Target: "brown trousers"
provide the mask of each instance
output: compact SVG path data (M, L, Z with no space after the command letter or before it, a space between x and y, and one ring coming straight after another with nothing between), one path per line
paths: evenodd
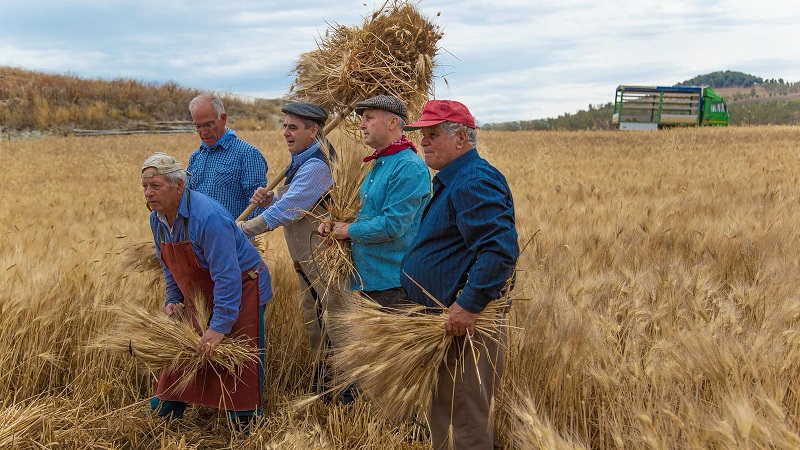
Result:
M434 450L449 450L448 435L449 426L453 427L453 449L487 450L500 448L493 419L492 402L501 377L505 360L505 333L501 332L495 337L502 345L476 334L472 338L475 353L481 353L476 364L472 349L466 337L457 337L448 352L444 361L439 368L437 390L432 400L429 422ZM476 374L480 373L480 382Z

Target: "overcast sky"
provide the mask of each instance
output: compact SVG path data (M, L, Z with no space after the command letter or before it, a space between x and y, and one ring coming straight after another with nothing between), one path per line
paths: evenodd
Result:
M465 102L480 123L546 118L612 101L617 84L672 84L717 70L736 70L766 78L800 81L800 0L655 0L493 0L420 0L417 7L444 31L437 63L435 97ZM282 98L293 80L291 71L301 52L316 49L315 39L333 23L357 25L383 2L370 0L255 1L155 0L0 0L0 65L92 78L129 78L150 82L174 81L183 86L267 98Z

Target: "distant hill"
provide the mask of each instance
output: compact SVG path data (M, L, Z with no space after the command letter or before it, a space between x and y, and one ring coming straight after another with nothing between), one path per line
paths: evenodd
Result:
M66 134L75 129L104 129L142 128L157 122L186 121L191 120L188 108L189 101L201 91L181 86L173 82L155 83L124 79L107 80L95 79L83 79L75 76L50 74L9 67L0 66L0 120L4 133L23 130L36 130L49 133ZM263 99L247 100L231 94L220 93L230 122L240 129L273 129L283 119L280 110L283 101L276 99Z
M761 84L765 82L762 78L740 72L727 70L714 72L704 75L699 75L693 78L676 84L675 86L702 86L707 85L713 88L732 87L750 87L756 84Z
M744 73L727 70L714 72L677 83L674 86L709 85L726 100L732 125L800 124L800 83L787 82L782 79L767 79ZM611 118L613 111L613 102L600 105L590 105L588 110L581 110L574 114L566 113L554 118L485 124L480 128L494 130L536 130L559 129L575 130L580 129L611 129ZM613 88L608 97L613 98Z

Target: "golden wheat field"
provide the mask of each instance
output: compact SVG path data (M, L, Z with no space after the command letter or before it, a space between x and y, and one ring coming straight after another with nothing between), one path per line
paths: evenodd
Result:
M748 127L722 129L683 129L644 133L598 132L479 132L479 151L507 175L514 195L520 243L526 245L520 260L504 384L496 414L505 448L665 449L676 448L800 448L800 159L800 127ZM89 341L112 325L108 306L137 305L159 311L163 300L161 273L140 270L130 254L150 236L139 176L141 162L154 151L171 152L185 163L198 141L194 134L109 137L63 137L0 143L0 412L0 448L107 449L426 449L430 446L420 425L376 420L373 406L361 399L347 408L316 403L300 410L287 405L306 394L310 379L309 355L299 311L295 277L281 233L268 234L264 255L273 274L275 297L268 309L264 420L247 436L232 431L219 411L191 407L182 420L166 423L145 413L156 377L130 356L88 347ZM289 160L280 131L241 131L240 136L260 148L275 171Z

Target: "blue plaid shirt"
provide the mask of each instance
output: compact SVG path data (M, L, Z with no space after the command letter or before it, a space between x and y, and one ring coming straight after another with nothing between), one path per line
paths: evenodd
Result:
M433 182L433 195L423 215L419 230L400 266L404 274L401 278L402 286L411 301L432 307L436 305L415 282L448 308L454 301L471 313L480 313L489 302L500 297L501 291L514 269L519 252L512 195L503 175L477 154L477 149L472 149L450 163L437 173Z
M193 175L187 177L187 188L206 194L221 203L235 220L250 204L250 199L257 188L266 185L267 162L256 147L238 138L233 130L227 129L214 146L210 148L204 143L190 155L186 170ZM258 207L248 218L252 218L264 211Z

